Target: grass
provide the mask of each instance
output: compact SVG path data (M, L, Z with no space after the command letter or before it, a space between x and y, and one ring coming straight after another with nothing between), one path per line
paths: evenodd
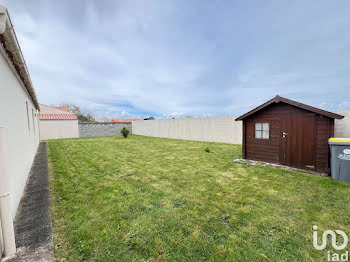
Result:
M265 261L322 261L326 259L327 252L314 250L312 243L312 226L317 225L321 232L328 229L340 229L350 234L350 185L311 175L235 162L231 159L241 157L241 147L227 144L187 141L136 136L130 136L126 139L119 137L56 140L48 141L51 179L51 186L55 255L56 261Z

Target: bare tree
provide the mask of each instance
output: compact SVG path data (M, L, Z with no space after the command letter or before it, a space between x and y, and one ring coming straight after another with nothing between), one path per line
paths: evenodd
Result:
M79 106L72 104L63 104L61 105L66 107L68 111L74 113L77 117L79 122L96 122L95 118L91 113L87 113L82 111Z

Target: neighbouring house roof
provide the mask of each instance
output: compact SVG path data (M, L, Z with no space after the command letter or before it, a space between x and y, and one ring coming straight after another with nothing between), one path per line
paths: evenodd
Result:
M131 118L129 119L111 119L111 122L115 123L116 122L130 122L138 120L142 120L138 118Z
M40 109L39 104L31 80L24 58L16 36L13 25L10 18L8 11L4 6L0 5L0 42L4 53L8 58L21 82L22 82L29 95L35 106L39 111Z
M66 107L50 106L40 104L40 120L77 120L77 118L75 114L68 111Z
M330 118L336 119L340 119L344 118L344 116L330 112L320 109L304 104L285 98L281 97L277 95L277 96L261 105L255 108L243 115L237 118L236 117L236 121L242 120L251 115L261 110L274 103L280 103L280 102L288 104L299 108L313 112Z

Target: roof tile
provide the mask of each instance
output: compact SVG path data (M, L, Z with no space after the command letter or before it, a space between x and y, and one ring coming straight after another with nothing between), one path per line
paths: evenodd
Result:
M40 114L40 120L77 120L77 116L76 118L75 114Z
M115 123L118 122L130 122L138 120L142 120L138 118L131 118L129 119L111 119L111 122Z

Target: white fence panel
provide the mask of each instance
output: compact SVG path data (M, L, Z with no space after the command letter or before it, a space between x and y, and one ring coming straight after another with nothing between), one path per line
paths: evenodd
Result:
M230 116L226 116L222 117L195 118L175 119L143 120L132 122L132 133L138 135L178 139L204 141L228 143L235 144L242 144L242 121L235 121L236 117ZM350 137L350 110L336 112L346 117L341 120L335 120L335 137Z
M242 121L235 121L236 117L230 116L225 116L223 117L192 118L178 119L143 120L141 120L132 122L132 132L133 134L149 136L179 139L200 141L217 142L236 144L242 144Z

